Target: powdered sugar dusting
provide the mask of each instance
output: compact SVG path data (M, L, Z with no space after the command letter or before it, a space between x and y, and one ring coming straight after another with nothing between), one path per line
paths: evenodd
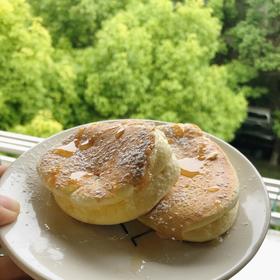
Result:
M71 136L62 142L63 147L68 147L70 142L73 149L73 142L76 148L71 156L65 157L64 153L60 154L55 152L58 148L52 149L43 156L39 164L39 173L47 181L48 187L71 192L74 191L82 186L86 186L86 192L92 196L101 197L106 195L111 196L111 190L116 187L121 188L123 184L130 184L136 186L142 186L147 178L148 174L147 170L149 166L149 157L154 148L155 142L155 137L153 131L153 126L137 123L133 125L129 122L118 123L97 124L94 124L75 131ZM102 183L106 193L100 189L96 189L97 180Z
M182 232L190 228L195 224L208 217L214 216L223 209L228 207L236 198L236 184L234 172L228 162L222 151L216 144L206 137L204 133L197 127L190 124L184 125L177 125L174 130L174 125L164 125L159 127L165 134L171 147L179 162L188 163L186 169L189 171L198 171L191 175L183 176L182 172L177 182L169 193L147 214L139 219L151 227L162 235L169 238L174 237L180 239ZM180 135L183 129L184 135ZM191 169L195 166L195 170Z

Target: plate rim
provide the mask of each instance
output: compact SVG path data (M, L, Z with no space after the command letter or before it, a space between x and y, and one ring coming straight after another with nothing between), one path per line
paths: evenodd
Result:
M264 226L263 226L261 234L258 240L254 245L251 251L248 255L244 256L237 265L235 265L232 269L225 273L220 276L221 277L216 279L219 280L224 280L229 279L232 277L245 267L253 258L256 255L260 248L267 234L269 227L270 223L271 211L270 212L271 207L268 192L266 188L263 180L262 177L256 168L247 157L244 156L241 152L231 145L223 140L219 138L208 133L206 133L211 139L215 139L216 142L221 143L229 148L234 150L241 158L247 162L254 171L257 176L262 184L262 191L264 192L265 196L265 207L266 211L265 222Z
M216 280L225 280L230 278L236 274L250 262L256 254L260 248L265 238L269 228L271 212L270 203L268 192L263 181L262 177L254 165L241 152L231 145L218 137L206 132L203 132L212 140L213 140L220 145L221 144L232 150L248 164L253 170L255 174L260 181L262 186L262 191L264 192L265 210L266 210L265 217L265 223L261 230L261 234L249 253L248 253L234 266L226 272L219 276ZM0 228L0 238L1 244L5 251L7 251L9 256L15 264L19 267L25 272L35 279L48 279L52 280L49 275L47 275L40 270L35 270L34 265L31 265L20 256L5 239L2 235L3 228L12 227L15 222ZM69 128L61 131L47 138L22 154L9 166L9 170L12 170L16 162L30 152L39 145L41 145L53 138L59 137L61 135L76 129L82 127L92 124L99 123L104 123L122 121L131 120L148 122L152 122L159 125L169 124L174 122L170 122L148 119L129 119L125 118L123 119L116 119L102 120L88 123ZM10 175L11 171L7 171L0 179L0 189L6 177ZM56 275L55 279L62 279L60 276Z

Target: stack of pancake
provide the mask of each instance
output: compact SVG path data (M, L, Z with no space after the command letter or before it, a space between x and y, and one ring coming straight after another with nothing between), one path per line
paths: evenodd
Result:
M45 186L52 192L57 203L66 213L78 220L91 224L108 225L122 223L136 219L155 230L160 237L181 240L200 242L211 240L216 238L227 231L233 224L237 215L239 186L235 171L229 160L221 148L209 138L200 128L191 124L174 124L156 125L152 122L129 120L91 124L77 129L59 145L51 148L47 153L42 156L38 164L38 171Z

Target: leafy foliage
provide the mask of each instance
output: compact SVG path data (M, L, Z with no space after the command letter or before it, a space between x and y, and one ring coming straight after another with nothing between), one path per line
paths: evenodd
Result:
M101 27L102 21L112 16L119 10L125 7L129 0L112 0L108 1L100 0L55 0L29 0L36 14L42 16L44 24L49 30L55 43L65 44L65 40L70 42L73 47L82 47L91 46L94 41L96 31Z
M189 1L185 4L178 4L174 7L171 1L160 0L153 0L146 3L135 3L105 23L97 35L97 39L95 47L87 53L87 64L85 68L87 84L84 100L102 116L108 118L116 118L130 116L181 122L192 122L196 123L206 130L227 139L231 139L245 116L246 106L245 98L241 92L233 92L228 85L230 74L225 67L216 65L209 66L219 46L218 40L220 29L219 22L211 16L210 11L197 1ZM235 118L227 117L231 115Z
M280 2L271 0L264 1L260 0L249 0L244 1L247 6L245 18L239 22L236 26L229 31L229 34L233 40L232 40L230 45L238 52L239 59L250 65L254 66L258 70L265 71L280 70L280 46L279 42L280 26Z
M278 91L280 62L279 38L280 30L280 1L242 0L175 1L167 0L125 0L121 1L62 0L28 0L36 17L32 15L30 7L24 0L0 0L0 129L6 129L20 125L29 125L38 111L47 110L52 113L53 118L65 127L107 118L137 117L196 123L208 131L229 140L245 117L247 99L251 100L266 95L270 107L275 111L280 109L280 100ZM278 120L276 112L275 126Z
M223 27L223 44L216 59L220 63L227 64L228 69L233 69L231 84L235 89L242 88L249 99L254 105L269 107L273 112L274 124L273 129L278 138L275 142L271 158L271 162L276 164L280 154L279 146L280 136L279 131L280 121L279 117L280 105L279 85L280 69L280 2L272 0L254 0L230 1L234 3L231 7L227 5L228 1L212 0L210 0L209 5L214 7L214 13L222 19ZM229 11L238 11L236 13Z
M242 87L247 97L259 106L266 106L275 111L274 118L274 132L280 137L278 129L280 125L279 113L280 107L279 82L280 72L280 2L272 0L256 0L228 1L234 4L230 7L227 1L215 0L210 0L209 5L213 7L214 13L222 20L224 45L222 50L216 58L220 63L227 64L227 67L232 74L230 84L231 88L237 90Z
M51 45L51 40L48 31L42 27L39 19L32 17L29 7L23 0L1 0L0 11L0 120L0 129L6 129L17 124L23 124L31 120L38 110L48 107L52 108L56 108L58 119L64 120L70 113L67 107L75 98L74 83L73 85L74 72L62 60L56 62L53 57L54 51ZM61 102L65 103L58 107Z
M62 130L63 128L62 124L61 124L54 119L50 111L43 110L38 112L36 116L27 124L23 126L24 125L19 125L15 126L12 130L15 132L26 134L30 135L43 137L47 137L58 132Z

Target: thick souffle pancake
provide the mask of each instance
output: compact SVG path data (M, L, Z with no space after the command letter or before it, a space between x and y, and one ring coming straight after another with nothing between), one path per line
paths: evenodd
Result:
M189 124L171 124L158 127L166 136L170 145L178 160L181 171L179 179L168 194L147 214L139 218L139 220L156 231L160 236L177 240L200 241L207 241L215 238L227 231L232 225L236 217L238 208L238 201L239 185L236 173L228 158L220 147L206 136L197 126Z
M69 215L83 222L95 224L116 224L131 220L150 211L167 193L177 180L179 176L179 168L163 132L150 125L146 125L142 122L124 121L123 122L103 123L92 124L78 129L58 146L54 147L42 156L38 164L38 171L44 184L53 194L59 206Z

